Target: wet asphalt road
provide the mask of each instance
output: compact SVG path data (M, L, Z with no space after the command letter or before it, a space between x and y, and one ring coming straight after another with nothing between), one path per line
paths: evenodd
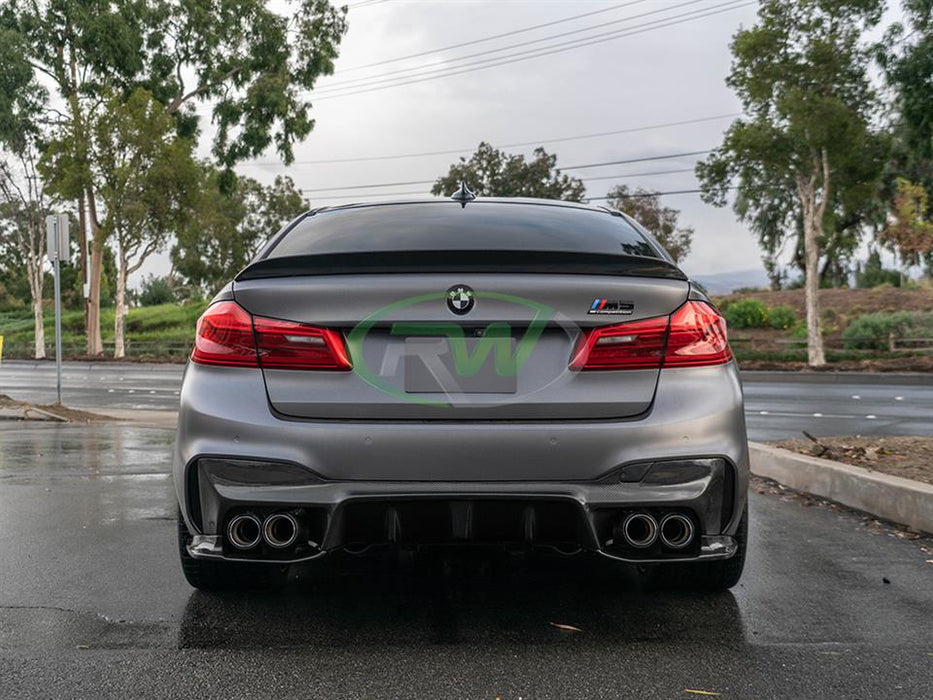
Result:
M749 438L759 441L801 437L802 429L820 436L855 434L868 435L933 435L933 379L927 375L881 375L765 373L743 373ZM70 406L95 409L176 409L184 365L87 362L65 362L63 381L64 402ZM7 361L0 365L0 392L22 400L48 404L56 399L54 363Z
M210 595L190 590L180 574L174 540L174 495L169 474L171 431L120 426L70 426L0 423L0 697L417 697L500 698L593 697L691 698L690 689L720 693L723 698L930 698L933 681L933 566L933 541L904 541L860 518L786 496L751 493L751 547L745 578L733 592L713 595L644 592L631 572L607 562L573 559L541 561L494 556L435 556L400 562L375 559L336 560L300 574L283 593ZM550 622L574 626L582 631L561 631Z

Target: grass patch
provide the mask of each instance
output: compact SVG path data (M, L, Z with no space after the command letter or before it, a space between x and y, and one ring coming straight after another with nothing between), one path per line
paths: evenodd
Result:
M850 362L870 359L871 360L908 359L917 357L916 353L907 352L900 352L845 350L825 350L827 363ZM733 346L733 353L738 361L799 362L807 362L808 356L806 347L799 349L790 349L779 351L745 351Z
M126 322L127 354L132 356L171 357L183 356L194 339L196 321L209 303L204 301L184 305L168 304L130 309ZM28 311L0 311L0 335L4 336L4 357L31 357L33 352L34 334L32 312ZM84 355L85 344L84 315L82 311L65 311L62 315L62 338L63 352L67 357ZM102 308L101 313L101 330L106 354L112 354L115 312L114 308ZM54 312L45 311L44 322L47 354L54 354Z

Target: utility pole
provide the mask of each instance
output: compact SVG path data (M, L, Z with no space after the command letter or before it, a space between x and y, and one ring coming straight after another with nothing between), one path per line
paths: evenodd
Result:
M60 266L61 262L69 263L70 256L69 218L67 214L53 214L46 217L47 235L47 249L49 258L53 263L54 273L55 329L56 342L57 406L62 404L62 344L61 321L61 299Z

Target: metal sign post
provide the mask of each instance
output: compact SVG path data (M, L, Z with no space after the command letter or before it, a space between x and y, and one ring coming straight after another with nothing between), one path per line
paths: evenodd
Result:
M70 256L69 219L67 214L48 215L46 219L47 231L47 247L49 258L53 262L54 272L55 328L56 343L57 401L58 406L62 403L62 349L61 326L61 299L60 266L61 262L69 262Z

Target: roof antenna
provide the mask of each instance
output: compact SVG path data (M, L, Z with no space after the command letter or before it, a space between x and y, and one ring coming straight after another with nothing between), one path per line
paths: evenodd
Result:
M476 199L476 195L468 189L465 182L461 180L459 189L449 197L451 199L461 203L461 207L464 209L467 203Z

